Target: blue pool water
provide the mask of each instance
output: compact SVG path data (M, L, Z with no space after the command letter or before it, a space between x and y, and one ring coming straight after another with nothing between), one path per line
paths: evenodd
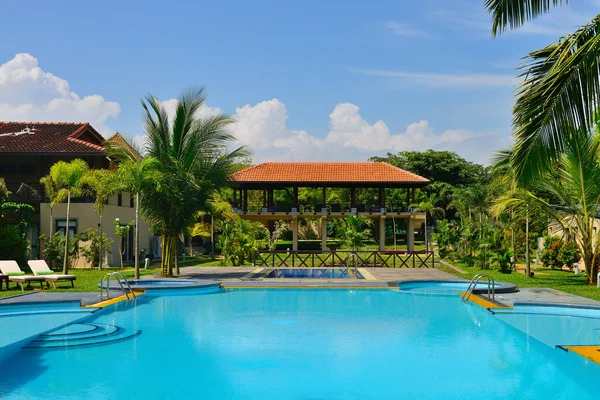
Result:
M454 296L459 292L465 292L471 283L467 281L408 281L406 282L400 282L398 286L401 291L426 294L445 294ZM478 282L475 289L487 291L488 287L488 282ZM494 283L496 290L499 290L504 287L504 283L499 282Z
M311 279L351 279L355 278L360 279L364 279L358 271L339 268L292 268L288 269L282 268L274 269L265 274L264 278L288 278Z
M167 399L484 399L598 399L595 383L600 373L600 367L575 354L562 351L535 339L479 306L461 303L460 297L415 295L394 290L253 289L220 291L210 295L139 297L136 306L120 303L70 327L51 332L0 365L0 398L13 399ZM600 319L586 318L589 322L584 329L600 329Z

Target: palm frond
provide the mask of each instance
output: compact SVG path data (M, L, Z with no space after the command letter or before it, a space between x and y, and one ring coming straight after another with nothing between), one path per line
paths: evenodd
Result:
M488 12L492 14L493 25L492 26L492 32L493 36L497 36L507 29L514 29L519 27L528 21L534 19L540 15L548 12L553 7L568 3L568 0L485 0L485 6Z
M511 162L515 170L517 179L524 184L532 181L554 162L558 159L564 148L569 133L573 128L588 131L593 130L595 110L600 100L600 68L598 55L600 51L600 14L589 23L574 33L564 37L559 41L529 55L525 64L521 76L525 79L518 92L513 114L515 144Z

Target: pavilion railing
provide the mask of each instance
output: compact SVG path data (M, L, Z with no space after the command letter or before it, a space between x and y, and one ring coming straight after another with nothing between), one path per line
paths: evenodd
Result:
M356 267L360 268L369 267L398 268L433 268L435 263L435 257L433 252L364 251L358 251L354 252L346 251L331 251L327 252L315 251L270 251L257 253L255 257L255 266L259 267L282 268L331 268ZM349 258L350 254L355 254L355 256Z

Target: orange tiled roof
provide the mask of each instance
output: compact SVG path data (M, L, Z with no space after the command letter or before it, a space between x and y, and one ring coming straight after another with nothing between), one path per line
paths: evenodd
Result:
M264 183L268 182L275 183L357 183L416 183L427 184L429 180L418 175L383 162L265 162L238 172L232 175L232 180L242 183Z
M105 149L102 145L104 138L88 123L84 122L74 123L52 122L0 122L0 153L88 153L93 154L104 153Z

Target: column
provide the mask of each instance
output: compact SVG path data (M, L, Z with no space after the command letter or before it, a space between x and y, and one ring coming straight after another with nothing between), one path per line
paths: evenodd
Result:
M293 188L293 207L295 207L299 212L298 195L298 188L299 187L295 186Z
M379 251L385 251L385 217L383 217L379 219Z
M356 201L356 190L353 186L350 190L350 207L353 208L355 207Z
M385 206L385 189L382 187L380 187L379 190L379 204L380 208L384 208Z
M327 218L322 216L321 221L321 226L322 246L322 251L324 252L328 251L327 244Z
M322 189L322 208L326 208L327 207L326 192L326 186L323 186Z
M292 250L294 251L298 251L298 219L293 217L292 222L292 231L293 235L292 240Z
M407 235L406 239L407 245L407 251L412 252L414 251L414 224L415 222L412 217L408 219L407 230Z

